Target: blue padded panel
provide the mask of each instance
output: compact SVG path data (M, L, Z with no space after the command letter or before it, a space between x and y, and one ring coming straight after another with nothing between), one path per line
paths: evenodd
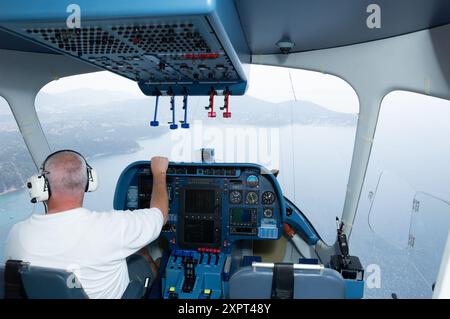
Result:
M294 276L295 280L294 287L294 299L345 299L345 283L341 275L334 270L325 268L322 272L317 271L295 270ZM251 267L243 267L231 277L229 284L229 295L231 299L270 299L271 295L272 281L272 269L259 269L255 270Z
M87 299L88 297L82 288L80 284L76 284L76 278L73 274L63 270L40 267L29 267L29 269L24 269L22 272L22 278L25 290L29 299Z

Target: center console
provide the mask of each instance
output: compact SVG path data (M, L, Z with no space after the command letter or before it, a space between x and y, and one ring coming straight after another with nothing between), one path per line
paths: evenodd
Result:
M194 299L223 298L226 294L226 282L233 268L231 254L236 244L241 241L277 239L282 235L282 213L285 209L285 202L279 186L274 176L262 167L254 164L170 163L167 175L167 186L169 198L169 218L160 235L167 239L169 246L165 261L162 282L162 294L164 298L175 298ZM131 210L149 208L153 182L149 162L136 162L127 167L119 178L114 201L114 209L119 210Z

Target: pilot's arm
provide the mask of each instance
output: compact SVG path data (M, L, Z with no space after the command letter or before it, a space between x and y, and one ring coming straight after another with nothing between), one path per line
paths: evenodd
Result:
M140 209L126 212L126 214L121 213L117 214L115 218L120 220L120 235L120 257L124 258L136 252L158 238L163 226L167 221L168 217L168 198L166 182L166 174L168 166L168 159L163 157L153 157L151 161L151 168L153 176L153 188L150 208L146 209Z
M151 160L151 167L153 178L153 189L152 191L150 207L158 208L162 212L164 220L164 225L167 221L168 217L168 198L166 180L166 175L168 167L168 159L164 157L153 157Z

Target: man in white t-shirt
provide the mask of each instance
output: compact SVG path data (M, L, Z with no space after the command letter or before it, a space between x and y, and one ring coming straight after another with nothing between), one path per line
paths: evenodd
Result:
M13 226L6 242L5 255L7 259L24 260L32 265L73 271L87 294L91 298L121 298L132 277L143 279L148 275L128 273L133 269L146 269L149 276L155 273L155 265L145 247L159 237L162 227L166 223L168 214L168 198L166 184L166 173L168 166L168 159L161 157L152 157L151 168L153 176L153 188L150 206L152 208L130 211L93 212L82 207L87 180L86 162L79 154L69 151L59 152L47 159L44 169L51 189L51 195L47 202L48 210L46 215L35 214L26 220ZM133 263L140 262L140 265L127 267L127 257L139 252L145 258L131 258Z

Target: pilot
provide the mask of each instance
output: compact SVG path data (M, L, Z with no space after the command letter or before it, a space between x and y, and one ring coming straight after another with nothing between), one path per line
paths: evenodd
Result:
M11 230L6 243L5 256L9 259L28 261L31 265L73 271L89 298L121 298L131 279L142 283L148 278L155 279L157 268L148 252L147 245L159 237L162 227L166 223L168 215L168 198L166 184L166 173L169 161L163 157L152 157L151 162L151 169L153 176L153 187L150 208L124 212L120 211L96 212L82 207L87 181L87 163L81 155L72 151L62 151L50 156L45 162L43 169L51 190L51 195L47 202L48 210L46 215L33 214L30 218L16 224Z

